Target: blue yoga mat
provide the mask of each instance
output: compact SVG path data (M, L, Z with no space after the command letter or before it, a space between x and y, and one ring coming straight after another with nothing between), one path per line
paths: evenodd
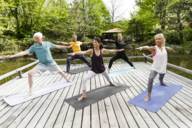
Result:
M144 102L144 98L147 94L147 91L142 92L142 93L130 100L129 99L129 103L135 105L139 107L147 110L152 112L156 112L173 96L183 87L181 85L169 84L166 85L168 86L160 86L159 84L155 84L153 87L151 98L151 100L146 102L145 100Z

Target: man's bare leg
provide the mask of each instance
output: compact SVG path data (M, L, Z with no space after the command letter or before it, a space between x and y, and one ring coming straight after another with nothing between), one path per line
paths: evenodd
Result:
M29 91L29 95L32 95L32 91L33 81L32 77L33 75L34 74L38 71L36 69L32 69L32 70L28 72L28 77Z
M63 72L59 71L59 73L67 82L71 82L70 81L67 77Z

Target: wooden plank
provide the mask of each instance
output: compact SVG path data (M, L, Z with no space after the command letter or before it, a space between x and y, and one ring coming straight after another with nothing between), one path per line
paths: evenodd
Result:
M148 127L145 122L136 108L137 107L135 107L131 105L132 106L127 105L128 108L132 114L130 115L133 115L133 119L134 118L136 123L138 126L139 127L145 127L143 128L147 127L146 128ZM125 91L121 92L121 94L125 102L127 102L128 98L129 100L131 96L132 98L132 95L131 88ZM121 82L132 85L133 84L126 81L124 81L122 78ZM120 68L118 67L113 67L118 69ZM116 77L115 79L117 79Z
M64 102L62 106L59 111L59 114L53 124L53 127L55 128L59 128L63 127L63 125L67 117L67 116L69 109L69 104L65 102ZM71 86L67 95L66 94L66 98L68 98L72 96L73 96L74 91L77 86L77 83L79 78L79 74L75 74L74 77L74 81L75 85Z
M128 127L133 128L142 127L164 127L162 128L171 127L190 127L192 124L192 117L191 119L192 111L192 98L191 94L192 88L188 80L186 82L185 78L179 78L175 75L168 73L165 78L165 81L168 82L174 81L184 86L184 88L171 99L161 110L156 113L152 113L136 107L132 105L128 104L128 100L136 95L146 88L150 65L143 63L134 63L137 69L134 71L125 73L119 76L113 78L113 81L129 84L132 86L131 88L103 100L102 100L79 111L74 110L73 108L63 101L67 97L79 94L83 73L73 75L73 80L77 82L75 85L67 89L61 90L50 95L35 99L31 102L27 102L21 105L13 107L9 107L4 103L0 101L0 127L4 128L9 126L11 128L20 127L18 128L29 127L36 127L40 128L45 127L53 127L57 128L64 127L68 128L71 127L77 128L78 127L86 128L91 127L111 128L112 127L116 128L121 127L125 128ZM87 83L88 90L104 86L108 83L102 75L98 75ZM59 79L59 75L53 75L51 76L35 78L35 84L36 88L46 86L44 82L50 83L55 80ZM120 69L126 64L117 63L112 67L116 70ZM23 86L17 86L17 88L13 88L6 86L7 90L16 91L22 89ZM75 68L83 65L76 65L71 68ZM21 84L26 84L27 80ZM155 81L159 81L156 78ZM40 80L43 84L41 85ZM86 71L84 74L86 75Z
M125 118L127 121L129 127L132 128L139 128L139 127L132 114L129 107L128 108L128 104L127 101L124 100L121 93L123 92L116 94L118 101L121 107L124 114Z
M14 125L18 123L18 122L22 121L23 117L24 119L27 114L28 116L28 111L29 111L33 108L34 104L34 102L39 102L40 98L36 98L38 99L35 99L31 101L29 101L25 103L18 105L14 107L10 110L10 114L8 114L8 117L12 119L10 120L11 119L6 119L8 120L4 122L4 126L5 124L6 126L7 127L12 124L14 124ZM13 114L15 118L11 118L11 117ZM39 84L41 84L40 81ZM17 120L21 119L20 120L20 121ZM49 82L48 80L47 82ZM15 123L16 121L17 123Z
M119 124L120 127L123 127L128 128L129 127L127 121L125 119L124 113L122 111L120 107L121 105L118 104L117 100L118 100L114 94L113 96L111 96L110 100L112 104L113 109L117 118L117 120Z
M83 110L81 109L82 110L75 111L75 113L72 127L75 128L80 128L82 124L82 121L83 117L82 119L83 114ZM78 83L76 84L78 84L78 88L75 92L75 96L76 95L81 93L81 85L83 84L82 81L84 75L85 75L84 71L83 73L79 73L81 74L81 78L80 78ZM67 126L66 128L68 128Z
M116 117L111 103L110 101L110 97L108 97L104 99L104 102L108 117L110 128L119 128L119 125ZM104 79L101 79L102 84L100 85L104 85L109 84L104 78L105 77L101 77Z
M104 100L100 100L98 103L99 112L100 122L100 127L103 128L109 128L109 121L107 115L107 111L105 105ZM98 83L97 88L104 86L103 84L105 83L102 81L102 77L104 76L100 75L99 75L97 80L98 80L99 85Z
M152 127L157 127L157 126L154 122L150 116L151 115L147 115L149 114L144 110L142 109L138 109L138 111L143 118L149 128L149 126ZM132 90L133 95L137 95L139 93L131 88L129 89ZM130 84L134 86L135 86L135 83L133 81L129 81ZM120 77L115 78L117 79ZM121 81L121 79L118 80Z
M57 91L53 92L51 93L53 93L53 97L50 97L50 99L45 100L49 102L45 102L39 110L39 112L35 114L32 120L31 120L27 126L29 128L35 127L39 127L42 128L45 124L47 121L47 119L52 111L54 109L55 105L60 97L62 93L64 90L68 90L69 87L63 89L61 89ZM60 80L63 78L56 78Z
M98 103L97 102L93 104L91 104L91 127L94 128L99 128L100 126L100 121L98 107ZM91 90L93 90L97 88L97 85L101 84L97 81L96 80L97 74L95 77L91 79L91 84L90 82Z
M43 118L41 118L41 119L38 123L36 127L39 128L45 127L46 128L52 128L54 124L54 123L57 119L58 115L59 117L60 111L61 110L63 105L64 105L64 100L70 89L70 87L67 88L63 90L62 91L61 95L57 98L59 99L54 99L58 101L57 102L47 118L47 120L43 120ZM69 78L71 79L69 80L74 81L74 78L76 77L73 76Z
M76 110L71 106L69 106L69 108L68 113L67 113L65 122L63 122L63 127L66 128L72 127L75 115ZM80 89L80 84L79 84L81 81L83 74L81 73L78 79L76 84L77 84L76 88L75 88L73 93L70 97L78 94ZM82 111L81 109L80 111Z
M82 128L90 128L91 126L91 109L90 105L86 107L83 109L83 116L82 119L83 117L82 122ZM87 85L86 86L87 91L90 91L91 89L91 85L90 87L91 83L90 81L90 80L86 82L88 83L82 83ZM86 75L88 71L86 71L83 77L85 77L85 75ZM81 86L82 88L82 85Z
M5 118L10 116L9 115L15 112L21 105L18 105L14 107L11 107L7 105L8 106L4 109L6 110L0 110L2 111L1 112L2 116L5 116L2 118L1 116L1 121L4 119L7 119ZM7 110L8 108L10 111L11 112L7 112ZM3 112L4 114L4 111L6 112L5 114L7 115L2 114ZM19 83L22 84L26 84L24 83ZM38 86L38 85L37 84L37 86ZM6 104L6 103L5 102L5 104Z
M23 111L22 112L12 124L10 127L11 128L17 127L18 128L26 128L27 126L35 116L38 116L38 114L36 113L40 112L41 115L41 112L39 111L40 109L44 104L45 102L45 104L51 101L46 99L52 98L51 97L55 94L53 93L49 94L48 94L35 99L36 100L32 100L29 106L31 107L26 106L26 109ZM55 79L50 79L46 81L42 80L44 85L51 83L51 82L56 80L59 78L53 78ZM37 101L39 102L36 102Z

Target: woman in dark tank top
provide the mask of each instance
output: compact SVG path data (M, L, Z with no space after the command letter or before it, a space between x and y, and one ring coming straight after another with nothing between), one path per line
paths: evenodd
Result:
M103 73L105 70L104 62L103 61L103 57L101 51L103 50L100 50L100 55L96 55L94 48L93 49L93 54L91 58L92 67L92 71L96 73L96 74L101 73Z
M92 67L91 71L88 71L87 75L83 78L82 87L82 94L80 98L77 100L81 100L80 101L85 99L86 97L87 99L86 90L86 82L97 74L101 74L104 75L104 76L110 84L110 85L114 86L111 81L107 73L106 74L103 58L103 53L110 52L120 52L125 50L123 49L107 49L103 48L102 42L101 42L100 38L96 37L97 38L94 38L92 43L93 45L93 49L89 49L85 51L82 51L78 53L72 53L75 54L91 54L91 63Z

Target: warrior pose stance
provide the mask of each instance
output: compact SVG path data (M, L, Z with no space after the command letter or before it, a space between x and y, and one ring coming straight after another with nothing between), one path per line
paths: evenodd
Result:
M113 56L110 60L108 67L108 70L109 72L111 68L114 61L116 61L118 59L122 59L128 63L131 67L135 68L132 62L129 61L128 57L125 52L126 51L120 51L122 52L118 52L114 55L116 56ZM115 41L116 47L117 49L121 49L125 47L126 44L124 43L122 34L120 32L117 36L117 41Z
M155 39L155 43L156 45L151 47L147 46L145 46L137 48L137 49L142 50L149 50L152 54L153 58L153 62L152 64L150 73L148 81L148 92L147 96L144 97L145 102L146 101L149 101L151 98L151 94L152 90L153 82L157 74L159 74L160 85L162 86L166 86L166 85L163 81L167 68L167 60L168 62L167 55L167 50L173 50L172 48L166 47L165 46L166 41L164 36L161 32L160 34L156 34L154 38Z
M66 76L62 71L61 69L54 60L51 53L51 49L53 48L62 49L66 48L66 46L58 45L56 45L52 43L47 41L43 41L43 34L39 32L38 32L33 35L34 44L28 49L24 51L18 53L14 55L11 55L3 57L5 59L10 59L23 56L29 54L35 53L36 56L39 61L39 62L33 69L28 72L28 76L29 90L29 95L33 94L32 93L32 88L33 82L32 77L35 73L42 72L47 71L45 70L54 71L58 71L58 72L62 77L68 81L69 81Z
M71 52L69 55L68 53L67 62L66 71L69 72L70 70L70 66L71 60L79 59L86 63L90 68L91 66L91 65L87 59L86 59L84 55L80 55L76 54L74 56ZM77 41L77 36L78 35L74 34L72 36L72 43L71 41L69 46L66 47L68 48L72 48L74 54L75 53L80 52L81 51L81 47L79 47L83 44L81 43L83 42Z
M78 53L73 53L76 54L89 54L93 55L91 57L91 71L88 71L87 76L83 78L82 87L82 94L80 98L77 100L81 100L80 101L86 98L87 98L86 91L86 82L97 74L101 74L104 75L104 76L110 84L110 85L115 86L112 83L112 82L109 77L105 70L105 68L103 60L103 53L108 52L120 52L124 50L125 49L117 49L117 50L115 49L111 50L103 48L100 38L96 37L97 38L93 39L93 49L90 49L86 51L82 51Z

